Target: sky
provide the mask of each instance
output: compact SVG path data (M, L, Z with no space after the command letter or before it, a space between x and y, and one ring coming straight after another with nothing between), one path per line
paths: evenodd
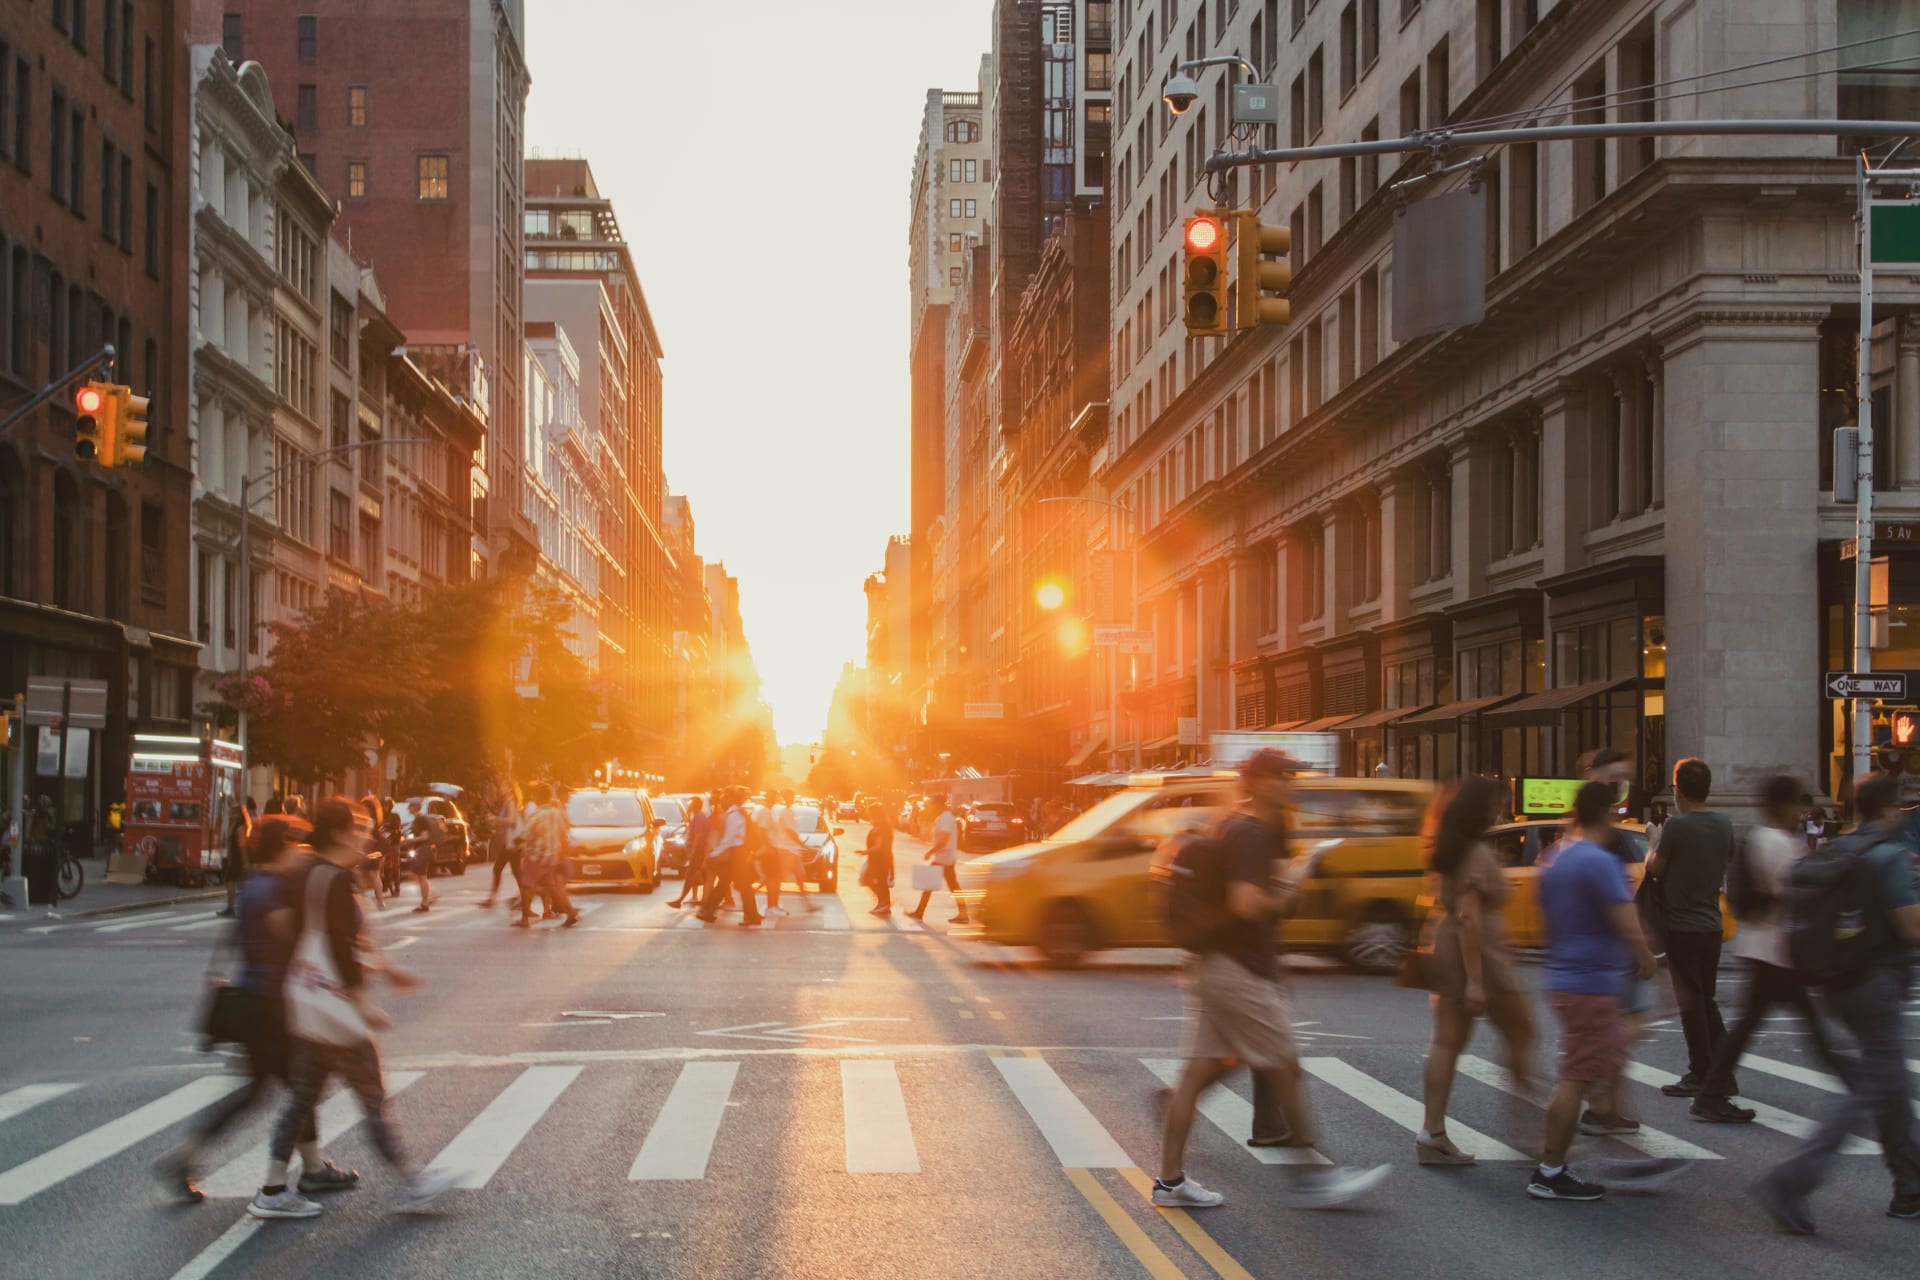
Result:
M528 154L586 156L619 218L664 348L664 454L669 487L690 497L700 553L739 577L745 627L783 743L818 739L843 665L865 654L865 577L882 567L887 537L908 531L908 225L911 170L927 88L974 90L980 57L990 46L991 0L745 0L723 7L669 0L536 0L528 5Z

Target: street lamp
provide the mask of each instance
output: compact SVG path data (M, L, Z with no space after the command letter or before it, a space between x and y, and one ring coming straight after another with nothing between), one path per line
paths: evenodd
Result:
M1129 558L1129 611L1133 621L1137 622L1138 531L1134 527L1134 509L1125 502L1088 496L1064 495L1033 500L1035 506L1056 503L1084 503L1103 507L1120 514L1118 529L1124 530ZM1117 771L1119 723L1117 652L1110 652L1107 659L1109 692L1108 705L1109 771ZM1141 743L1136 732L1133 753L1133 768L1137 771L1141 766ZM1042 593L1051 587L1060 592L1064 604L1064 591L1056 583L1042 585ZM1042 600L1041 608L1049 608ZM1119 548L1114 546L1113 551L1117 555Z

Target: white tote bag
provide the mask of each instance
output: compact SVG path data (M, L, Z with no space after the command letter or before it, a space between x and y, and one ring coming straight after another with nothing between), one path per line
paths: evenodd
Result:
M925 862L912 866L911 877L911 886L914 891L936 891L945 887L944 871L940 866Z
M371 1039L371 1032L360 1010L345 990L328 941L325 914L325 894L334 876L345 873L329 867L316 867L309 875L300 933L287 973L285 992L289 1029L294 1037L315 1043L340 1046L361 1044Z

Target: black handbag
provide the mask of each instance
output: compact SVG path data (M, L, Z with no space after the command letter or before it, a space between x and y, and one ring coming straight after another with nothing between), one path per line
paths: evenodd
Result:
M236 954L240 953L238 920L222 942L216 946L210 958L206 977L208 989L197 1019L196 1028L200 1036L203 1052L223 1043L243 1043L248 1037L249 1026L254 1012L247 992L215 973L223 952L230 950Z
M1652 876L1643 876L1635 895L1635 902L1649 948L1657 955L1665 954L1667 947L1667 906L1661 881Z

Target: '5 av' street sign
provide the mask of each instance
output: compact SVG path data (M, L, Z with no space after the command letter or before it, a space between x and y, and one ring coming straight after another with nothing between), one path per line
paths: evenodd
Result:
M1905 671L1885 672L1858 672L1828 671L1825 676L1825 686L1829 697L1838 699L1859 698L1876 698L1904 703L1908 698L1908 680Z

